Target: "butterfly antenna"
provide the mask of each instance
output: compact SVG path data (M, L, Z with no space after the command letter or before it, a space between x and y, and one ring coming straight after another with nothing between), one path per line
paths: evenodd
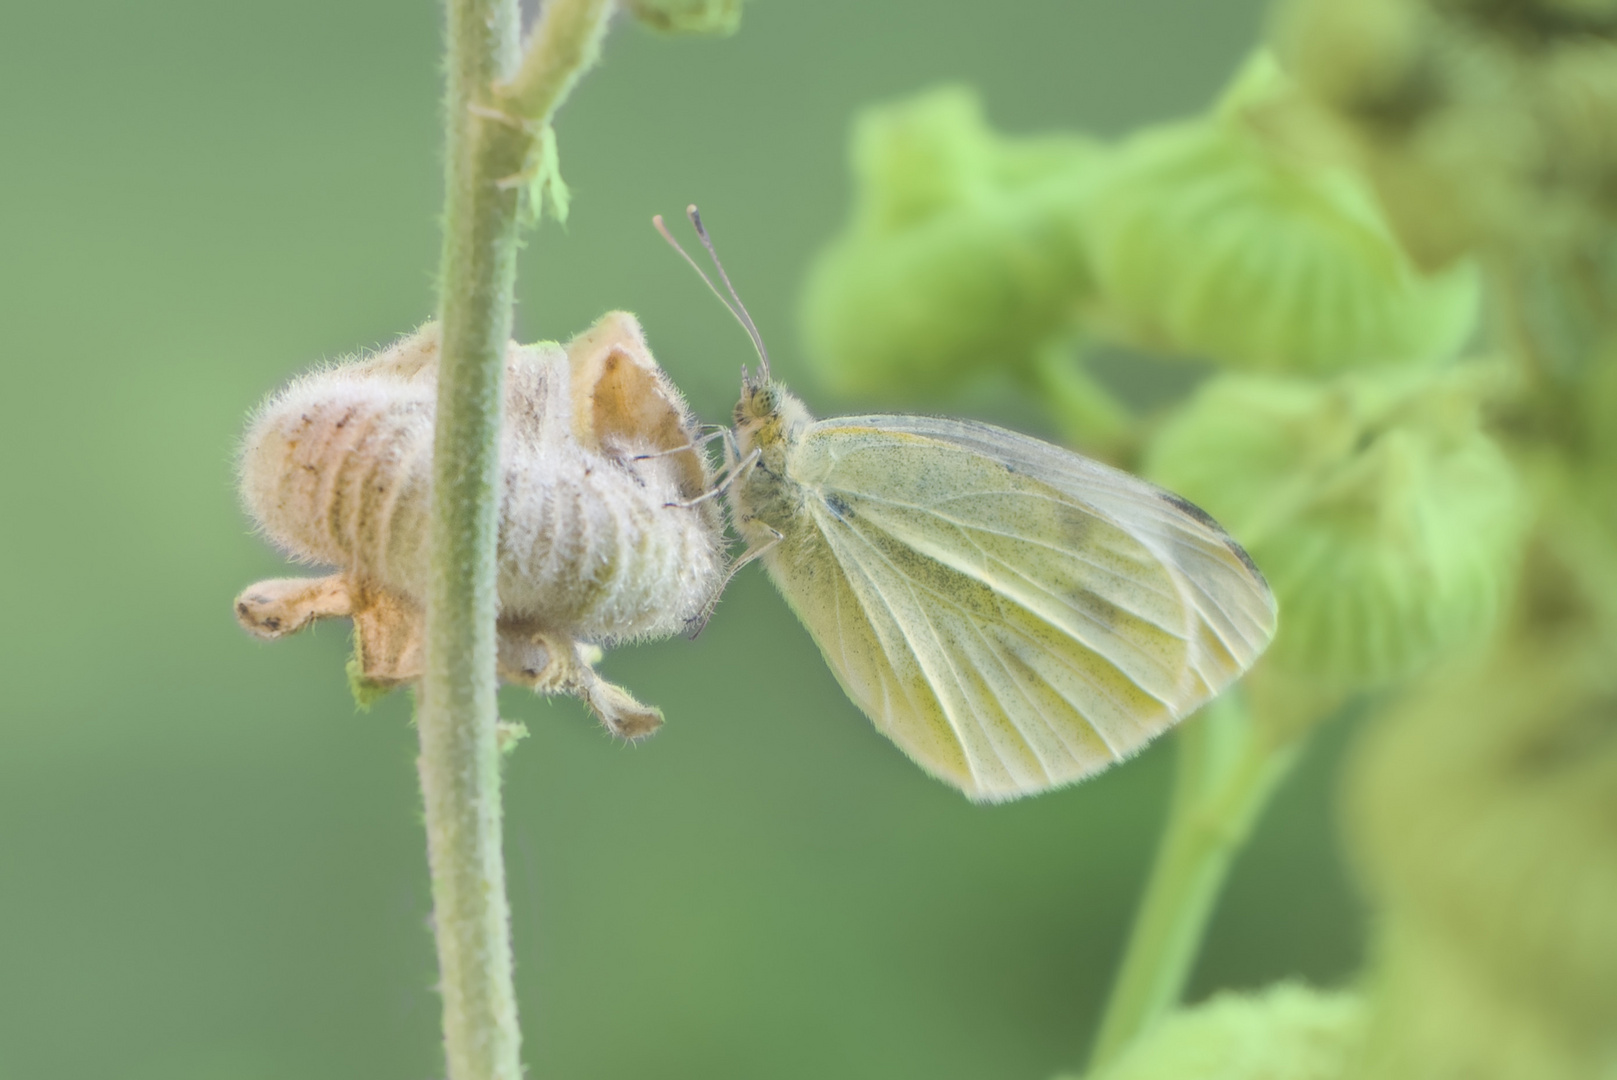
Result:
M679 253L732 315L746 327L746 322L741 315L712 281L701 267L685 250L671 234L664 223L662 216L658 214L653 216L652 220L655 228L670 246Z
M703 223L697 207L692 204L687 207L687 215L733 301L735 306L728 305L749 334L760 359L761 373L765 382L770 380L770 366L766 348L760 333L724 269L711 239Z

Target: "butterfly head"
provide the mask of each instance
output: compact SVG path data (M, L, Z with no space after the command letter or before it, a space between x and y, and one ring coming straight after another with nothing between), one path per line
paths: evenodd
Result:
M772 447L790 445L812 419L799 399L777 383L756 377L744 378L741 394L733 413L737 443L744 454L756 447L767 454Z
M772 383L750 377L744 372L741 393L733 414L733 420L738 427L755 425L768 420L779 412L783 391Z

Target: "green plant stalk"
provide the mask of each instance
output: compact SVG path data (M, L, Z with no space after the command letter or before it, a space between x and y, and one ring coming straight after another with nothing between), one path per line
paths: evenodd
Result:
M1238 692L1228 692L1179 729L1175 783L1166 829L1091 1054L1091 1072L1104 1068L1179 1001L1233 858L1249 835L1264 805L1296 758L1297 742L1279 746L1256 729Z
M450 1080L520 1080L520 1042L502 853L496 666L498 475L505 353L510 337L524 171L532 158L537 136L580 70L597 52L608 6L599 0L552 0L530 50L575 68L561 74L539 112L516 112L495 88L524 68L517 0L447 0L446 204L440 282L441 354L436 421L424 668L418 691L419 771L423 794L443 1011L444 1042ZM586 34L587 46L567 48L545 38L547 25L553 33ZM593 25L572 16L595 13Z
M549 123L556 109L565 100L584 73L596 63L614 5L613 0L552 0L543 5L541 17L519 68L509 80L496 88L508 109L541 127Z
M1040 348L1029 373L1029 386L1056 422L1063 442L1114 464L1128 465L1137 447L1131 445L1137 438L1138 418L1088 371L1083 361L1081 343L1061 337Z

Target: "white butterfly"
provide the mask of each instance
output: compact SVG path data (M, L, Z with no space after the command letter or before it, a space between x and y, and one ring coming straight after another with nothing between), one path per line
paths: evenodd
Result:
M741 563L757 558L810 632L847 695L919 766L979 801L1002 801L1076 781L1123 758L1221 692L1260 656L1275 632L1277 608L1266 583L1245 552L1204 512L1171 493L1067 450L991 425L943 418L881 414L814 421L800 401L771 379L761 340L737 297L733 311L753 335L763 364L756 375L745 374L733 432L727 433L728 495L735 525L750 546ZM713 250L693 206L688 212L705 246Z

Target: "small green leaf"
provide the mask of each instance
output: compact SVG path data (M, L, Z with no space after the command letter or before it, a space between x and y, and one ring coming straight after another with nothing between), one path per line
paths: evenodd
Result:
M345 669L349 688L355 704L360 711L367 712L380 700L391 692L395 687L373 681L365 677L360 659L356 654L347 661Z
M524 223L530 227L537 225L545 213L560 224L565 225L570 207L570 190L560 175L557 141L553 127L547 125L535 141L526 172L528 179L523 211Z

